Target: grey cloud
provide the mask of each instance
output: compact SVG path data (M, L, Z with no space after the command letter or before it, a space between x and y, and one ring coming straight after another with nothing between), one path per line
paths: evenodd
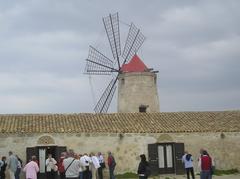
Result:
M112 77L92 77L90 81L88 76L82 74L88 52L88 46L93 45L105 54L112 58L102 22L102 17L114 12L119 12L121 23L121 42L123 47L128 30L126 23L134 22L141 30L147 38L138 54L149 67L159 70L158 86L162 111L219 110L240 108L239 92L240 84L238 77L240 73L239 51L240 39L240 13L238 9L240 2L236 0L225 1L213 0L194 1L186 0L161 1L155 0L148 2L144 0L122 1L112 1L108 0L98 1L93 0L87 1L44 1L0 1L0 85L0 99L5 105L0 109L0 113L62 112L92 112L94 104ZM116 95L109 111L116 112Z

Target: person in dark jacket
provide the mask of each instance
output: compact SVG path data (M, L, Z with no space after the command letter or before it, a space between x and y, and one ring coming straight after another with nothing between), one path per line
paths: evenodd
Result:
M3 165L1 166L0 173L0 177L1 179L5 179L6 175L5 177L5 173L7 165L6 160L6 156L3 156L2 159Z
M150 171L149 164L146 160L146 158L145 154L141 154L140 156L141 160L139 164L137 174L138 172L139 179L147 179L150 174Z

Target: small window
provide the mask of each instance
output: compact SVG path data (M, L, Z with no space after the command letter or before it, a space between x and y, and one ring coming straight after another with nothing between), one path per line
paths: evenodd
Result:
M124 85L125 81L125 79L123 77L121 80L121 84Z
M139 108L139 112L146 113L147 107L149 106L145 105L140 105Z

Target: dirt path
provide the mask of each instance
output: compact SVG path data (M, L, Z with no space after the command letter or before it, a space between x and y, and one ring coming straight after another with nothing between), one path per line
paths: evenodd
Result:
M151 178L149 179L184 179L188 178L186 176L172 175L165 175L163 176L162 174L162 176ZM214 179L240 179L240 174L236 174L232 175L230 175L216 176L211 177ZM200 176L198 175L194 177L197 179L200 179Z

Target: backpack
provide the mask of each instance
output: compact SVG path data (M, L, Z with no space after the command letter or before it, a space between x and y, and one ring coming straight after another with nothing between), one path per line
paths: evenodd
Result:
M151 175L151 169L149 165L146 165L145 175L147 176L147 177Z
M112 155L112 167L115 167L116 165L116 163L114 157Z

